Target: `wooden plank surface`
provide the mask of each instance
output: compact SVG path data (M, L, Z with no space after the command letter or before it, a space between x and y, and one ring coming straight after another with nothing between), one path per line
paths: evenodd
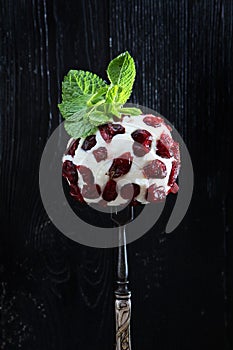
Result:
M232 199L229 195L230 177L231 134L230 130L232 89L232 40L233 2L228 0L179 1L137 0L125 2L118 0L63 1L59 0L1 1L0 12L0 85L0 151L1 173L0 206L1 241L0 252L3 259L0 265L1 280L0 307L0 348L6 350L17 349L34 350L114 349L114 335L113 289L115 249L96 249L82 246L69 240L56 230L44 211L39 194L38 173L40 158L47 139L61 121L57 108L62 78L70 68L89 69L106 78L105 68L110 58L127 49L136 59L137 75L132 101L153 108L170 120L184 138L192 158L195 176L195 187L191 205L181 225L171 235L164 235L164 226L173 202L169 201L168 208L156 226L140 239L129 246L129 261L132 296L132 349L200 350L233 348L232 329L233 288L232 247Z

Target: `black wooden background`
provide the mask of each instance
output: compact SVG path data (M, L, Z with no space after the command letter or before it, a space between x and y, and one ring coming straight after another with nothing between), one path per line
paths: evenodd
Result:
M44 211L39 194L38 169L41 155L47 139L61 121L57 108L62 78L70 68L92 70L106 79L105 69L109 60L127 49L135 59L137 67L137 77L132 101L153 108L169 119L183 136L191 154L195 175L195 185L192 203L184 220L172 234L164 235L162 227L156 228L129 246L130 274L133 307L132 316L132 345L134 350L186 350L233 349L233 273L232 202L231 159L231 146L232 52L233 1L229 0L98 0L67 1L57 0L0 0L0 113L1 209L1 242L0 251L3 258L0 268L0 349L44 350L114 349L114 320L113 297L115 250L89 248L70 241L55 229Z

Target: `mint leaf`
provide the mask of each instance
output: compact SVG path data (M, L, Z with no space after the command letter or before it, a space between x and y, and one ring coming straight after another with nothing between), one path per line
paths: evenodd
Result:
M75 138L85 137L92 134L96 132L97 128L93 125L85 121L86 109L84 108L70 117L65 120L64 125L65 129L69 135Z
M105 102L105 96L108 90L108 86L106 84L106 86L99 88L99 90L93 95L91 97L87 102L87 106L89 107L93 106L101 101Z
M89 119L90 123L94 125L94 126L98 126L109 122L110 120L109 121L109 116L105 115L101 112L96 111L92 113L91 113L89 117Z
M122 104L126 103L126 102L129 98L131 94L136 74L135 64L133 59L127 51L126 52L121 54L110 62L107 69L107 74L109 79L112 84L112 85L116 85L121 87L121 92L118 91L117 102L120 102Z
M87 71L77 70L70 70L67 75L67 76L64 77L64 80L62 84L62 98L66 100L72 100L77 97L81 95L93 95L100 87L108 85L102 80L102 79L95 74Z
M107 86L107 84L99 77L97 75L90 72L86 72L81 70L70 70L64 78L62 85L62 103L58 105L59 108L62 115L65 119L72 115L75 112L85 107L88 101L101 87Z
M123 114L134 116L137 116L143 113L142 112L140 109L133 107L121 107L123 108L119 108L118 111Z
M96 132L98 126L113 121L113 116L120 118L122 114L137 115L141 114L140 109L123 107L123 105L128 99L131 94L132 88L136 74L134 60L127 51L114 59L110 63L107 70L107 74L111 84L109 85L103 80L95 74L80 70L70 70L62 83L62 102L58 106L61 113L65 120L65 129L73 138L85 137Z
M79 97L81 98L77 98L72 101L73 100L67 100L69 101L64 100L61 104L58 105L60 112L65 120L81 109L85 108L86 107L87 99L89 99L90 98L84 95L82 96Z
M112 85L114 86L110 86L107 91L106 96L106 103L113 103L117 102L118 96L120 91L122 91L122 89L117 85Z

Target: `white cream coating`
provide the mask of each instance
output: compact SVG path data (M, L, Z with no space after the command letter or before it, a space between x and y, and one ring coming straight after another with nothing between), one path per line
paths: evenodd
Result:
M96 145L89 150L85 151L81 148L84 138L80 139L79 145L75 152L74 158L70 155L63 155L63 162L70 160L76 165L85 165L92 171L95 181L101 188L101 193L110 177L106 174L110 167L114 158L117 158L125 152L130 152L133 157L133 161L130 171L126 174L118 178L114 179L117 183L118 196L114 201L108 202L108 205L113 206L127 203L127 201L120 196L119 192L121 187L129 183L135 183L140 185L140 194L134 198L144 204L148 203L145 199L146 192L148 187L153 184L157 186L164 186L167 195L170 188L167 184L169 179L170 174L174 157L168 158L162 158L156 154L156 143L160 138L161 134L164 133L172 137L170 132L164 123L157 127L149 126L143 122L145 115L141 115L133 117L125 116L122 122L118 121L114 122L116 124L121 124L125 129L125 134L116 134L112 139L110 143L108 143L103 139L99 130L96 133ZM132 133L139 129L147 130L151 134L153 139L150 152L142 157L135 156L132 148L134 141L131 136ZM166 165L167 175L164 179L146 179L142 170L150 160L151 161L156 159L161 161ZM107 150L107 159L97 162L92 152L100 147L105 147ZM87 203L98 203L102 197L95 199L84 198ZM81 174L79 174L78 186L82 189L84 184ZM68 141L68 146L72 140L72 139Z

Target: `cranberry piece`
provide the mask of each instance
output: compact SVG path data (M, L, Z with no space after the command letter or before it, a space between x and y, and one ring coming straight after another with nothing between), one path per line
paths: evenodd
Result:
M158 140L157 143L157 147L156 154L160 156L161 157L166 158L170 158L171 156L168 148L163 144L161 140Z
M133 151L134 155L138 157L142 157L150 151L151 150L147 148L140 144L134 142L133 147Z
M96 145L96 136L94 135L89 135L91 136L87 136L84 141L81 147L82 149L86 151L91 149L92 148Z
M110 179L107 183L104 189L102 196L104 200L108 202L111 201L115 200L118 194L116 190L116 186L117 184L114 180Z
M180 187L176 184L178 183L174 183L171 187L169 191L170 192L174 194L176 194L178 192L179 188Z
M111 178L117 178L124 175L128 173L131 167L133 158L130 153L131 152L126 152L119 157L114 159L110 168L109 169L108 174L110 177Z
M83 181L88 184L93 184L94 182L94 177L92 171L87 167L82 165L78 165L80 166L77 166L78 171L79 171L83 178Z
M162 133L160 138L157 142L157 149L156 153L160 156L165 158L169 158L173 156L172 148L174 143L173 139L168 135L164 133Z
M166 197L165 188L162 186L157 187L157 186L155 183L148 188L146 198L148 202L159 202L163 201Z
M173 161L172 163L172 167L171 172L169 177L168 186L172 186L174 183L178 175L180 167L180 163L176 161Z
M130 183L123 186L120 191L121 197L124 199L133 199L137 196L139 195L140 191L140 186L138 184Z
M80 138L72 141L71 142L71 143L68 148L66 154L69 155L73 156L74 157L76 149L77 149L80 141Z
M120 124L110 124L109 127L111 131L111 133L115 136L117 134L121 134L125 133L125 128Z
M78 180L78 176L76 168L72 161L67 160L63 163L62 172L62 176L68 179L71 184L76 184Z
M148 178L156 178L160 179L165 178L167 174L166 166L162 161L155 159L157 160L150 161L143 169L144 175Z
M138 129L131 134L131 135L134 141L135 141L141 144L151 144L152 139L152 135L146 130L142 129ZM151 142L148 142L149 141Z
M78 186L78 185L71 184L70 187L70 195L76 200L77 200L82 203L86 203L85 202L82 195L81 194L80 190Z
M136 156L141 157L143 156L150 151L151 147L152 140L152 136L147 130L139 129L135 131L131 134L131 135L135 142L133 145L133 151Z
M180 156L179 143L174 141L170 136L163 132L160 138L157 142L157 148L156 153L160 156L165 158L169 158L173 156L178 161L180 161Z
M90 199L95 199L99 197L101 192L100 186L97 184L92 184L90 185L84 185L82 189L82 193L83 197Z
M99 148L93 151L94 156L97 162L99 162L106 159L107 157L107 149L104 147L99 147Z
M161 124L165 121L160 117L151 115L147 115L149 116L144 117L143 121L145 121L143 122L149 126L156 127L154 128L161 126Z
M171 148L171 151L175 159L179 162L180 162L180 156L179 143L174 141L173 140L173 144Z
M118 134L122 134L125 133L125 129L121 124L117 124L109 123L107 124L106 124L99 126L99 130L103 139L107 142L105 143L110 143L113 137Z

